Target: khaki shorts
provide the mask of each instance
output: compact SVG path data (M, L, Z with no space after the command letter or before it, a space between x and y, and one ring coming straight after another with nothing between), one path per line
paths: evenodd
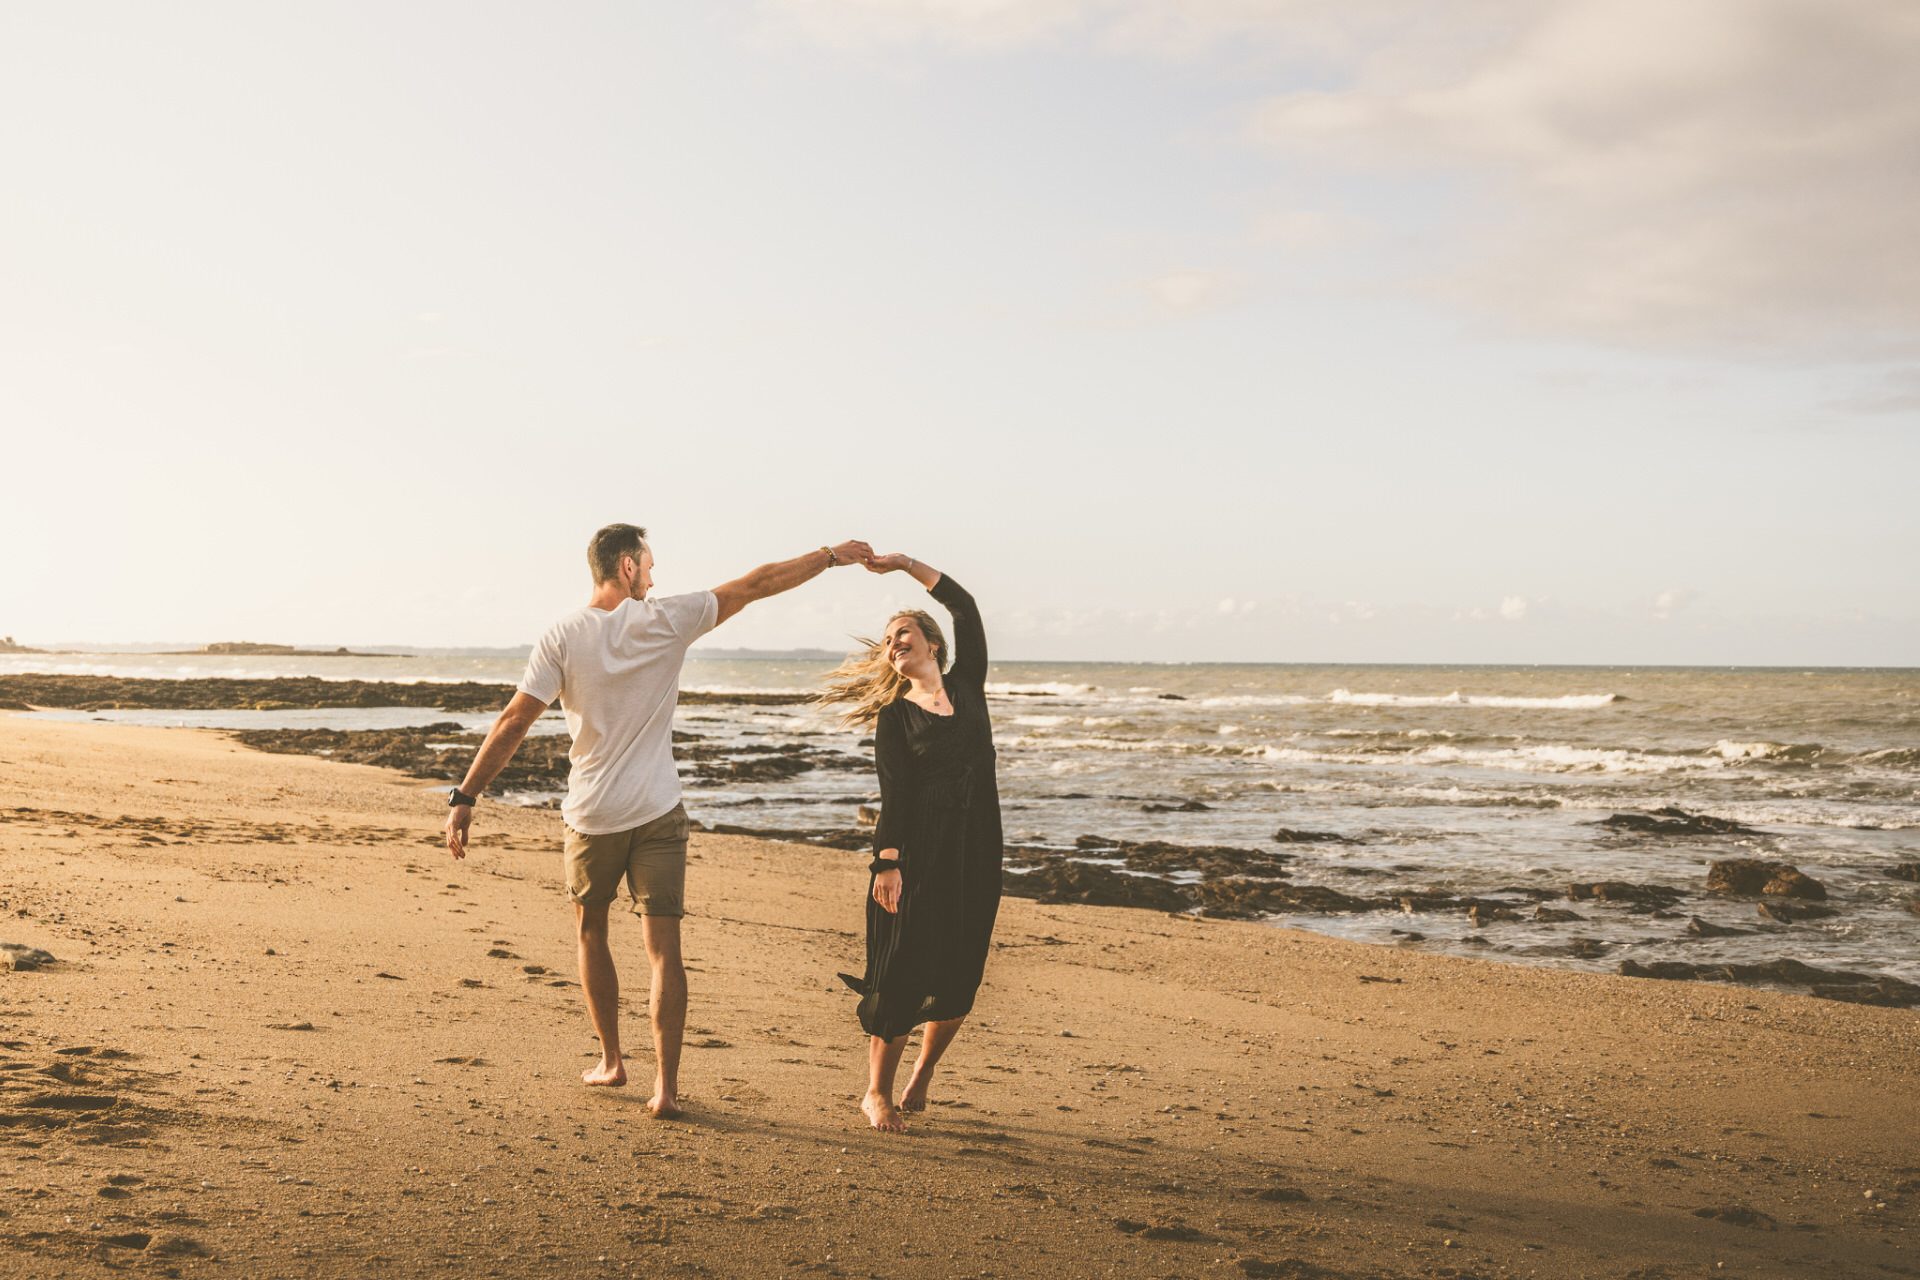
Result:
M684 914L684 889L689 821L683 806L677 805L670 812L639 827L623 832L589 836L566 827L564 846L564 871L570 899L585 905L612 903L624 878L637 914L678 918Z

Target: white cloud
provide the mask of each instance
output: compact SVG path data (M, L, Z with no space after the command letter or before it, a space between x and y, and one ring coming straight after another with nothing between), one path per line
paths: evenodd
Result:
M1486 234L1465 233L1447 248L1460 256L1439 287L1529 325L1625 343L1845 353L1920 344L1920 259L1910 251L1912 211L1920 202L1920 96L1909 87L1920 52L1920 8L1902 0L1688 0L1564 0L1482 10L1483 51L1463 62L1451 42L1425 51L1412 41L1375 49L1355 63L1339 88L1279 96L1260 112L1259 133L1276 144L1387 169L1417 164L1472 181Z
M1498 609L1499 616L1505 621L1516 622L1523 620L1527 615L1529 607L1528 601L1523 596L1511 595L1503 598Z
M1700 593L1690 588L1679 587L1661 591L1654 598L1652 604L1652 616L1657 620L1667 620L1699 598Z
M1920 352L1920 255L1911 251L1913 212L1920 204L1920 94L1910 88L1920 57L1920 4L1905 0L1467 0L1443 7L1392 0L824 0L768 0L768 12L820 39L847 46L920 42L978 52L1074 41L1121 56L1187 59L1216 56L1241 76L1266 74L1272 90L1249 89L1246 107L1257 139L1320 163L1322 174L1358 168L1392 179L1440 179L1420 202L1385 215L1410 225L1379 243L1417 243L1400 283L1501 316L1520 330L1682 351L1780 352L1815 357ZM1341 207L1256 219L1253 241L1318 244L1330 228L1375 222L1381 195L1376 185ZM1169 276L1161 299L1196 297L1206 288Z
M1163 307L1176 312L1193 312L1202 310L1224 301L1228 291L1226 282L1221 276L1207 272L1184 270L1169 273L1147 281L1145 287L1149 295Z

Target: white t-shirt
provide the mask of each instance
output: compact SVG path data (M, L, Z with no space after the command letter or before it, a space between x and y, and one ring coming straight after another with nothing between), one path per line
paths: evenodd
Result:
M547 704L560 696L572 739L568 792L561 811L568 825L582 834L599 835L629 830L669 813L680 801L681 789L670 743L681 668L689 645L717 624L718 601L710 590L680 595L625 601L609 612L586 606L559 619L535 645L517 689Z

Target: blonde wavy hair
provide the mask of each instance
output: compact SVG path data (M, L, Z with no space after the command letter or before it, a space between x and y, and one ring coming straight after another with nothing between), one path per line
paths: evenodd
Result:
M815 696L816 705L845 707L839 714L842 724L850 728L869 728L875 724L882 709L900 697L910 682L898 673L886 656L884 641L854 637L864 650L848 656L828 677L827 688ZM903 617L914 621L932 649L936 666L943 672L947 669L948 646L938 623L925 611L908 609L889 616L886 629Z

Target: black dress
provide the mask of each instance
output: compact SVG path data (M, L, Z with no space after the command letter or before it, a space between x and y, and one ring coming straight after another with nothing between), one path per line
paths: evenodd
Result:
M953 615L955 660L944 681L954 714L940 717L902 697L882 709L876 727L875 759L882 794L873 850L899 849L903 892L895 914L867 896L867 969L863 980L842 976L862 996L857 1013L868 1034L892 1040L923 1022L960 1018L970 1011L982 977L1001 894L1002 828L994 771L995 755L985 692L987 652L984 630L972 596L944 574L930 592Z

